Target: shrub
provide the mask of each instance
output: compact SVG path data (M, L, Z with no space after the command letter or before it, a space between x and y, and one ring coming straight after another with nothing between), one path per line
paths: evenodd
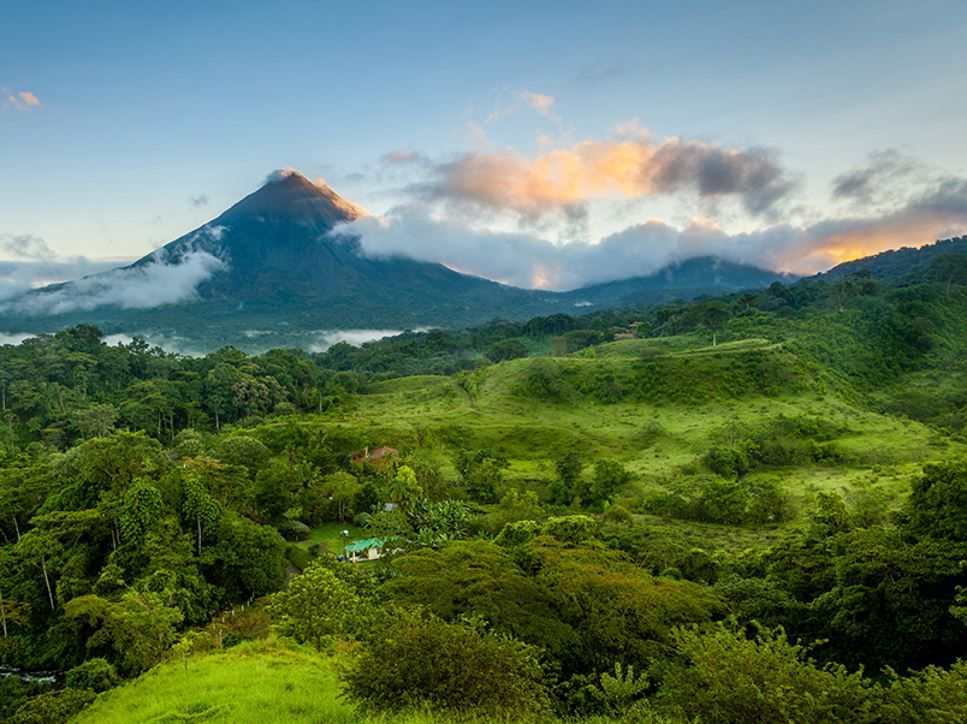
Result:
M97 692L102 692L117 686L120 680L113 665L103 658L92 658L69 670L66 675L66 683L68 687L75 689L87 689Z
M891 669L887 672L892 680L890 686L886 689L881 717L884 722L948 722L967 721L967 661L960 660L953 664L949 670L932 666L906 677L898 677Z
M707 633L700 633L697 628L679 629L674 636L676 647L683 660L667 669L659 691L657 703L662 707L682 712L689 718L700 717L703 722L841 722L871 720L877 704L877 691L858 673L849 674L843 667L820 668L807 656L802 646L791 644L781 630L752 639L721 626Z
M298 520L284 520L276 527L280 534L288 541L302 541L307 540L312 530L305 524Z
M96 695L93 691L67 688L61 690L51 691L32 698L22 705L16 712L13 718L13 724L60 724L68 721L94 700Z
M534 649L508 637L484 630L478 622L447 623L433 616L405 613L395 618L392 628L372 640L364 649L345 676L344 691L349 698L365 709L397 716L401 710L426 709L491 718L531 719L547 711L549 703L541 669Z
M584 515L571 515L549 518L542 528L542 533L549 535L568 545L578 545L596 537L598 524L594 518Z
M745 451L733 446L734 447L716 447L709 450L705 457L704 461L710 470L724 478L735 478L748 472L750 463Z
M516 546L525 543L535 536L540 532L541 527L538 522L531 520L523 520L506 524L496 538L495 541L498 545L505 546Z

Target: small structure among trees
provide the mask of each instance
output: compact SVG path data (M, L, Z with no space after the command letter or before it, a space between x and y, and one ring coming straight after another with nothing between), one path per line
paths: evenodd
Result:
M394 458L399 458L400 452L398 449L388 446L382 446L371 451L368 446L351 454L351 462L357 464L362 464L367 462L376 465L380 465L388 463Z
M382 557L384 548L389 539L385 538L369 538L355 541L348 543L345 547L346 555L351 562L356 562L376 560Z

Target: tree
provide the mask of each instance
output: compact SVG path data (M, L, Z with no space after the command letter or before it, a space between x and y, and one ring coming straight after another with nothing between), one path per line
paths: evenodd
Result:
M255 501L259 512L269 520L276 521L283 519L287 511L296 506L307 482L296 467L283 461L275 461L262 469L256 477L255 485L256 489Z
M918 536L967 542L967 460L925 464L922 475L914 480L907 508L908 523L907 528Z
M602 506L611 501L617 492L631 481L631 473L622 465L616 461L600 460L595 463L593 476L588 503Z
M190 521L195 528L197 541L197 553L201 554L203 538L209 536L215 529L221 513L221 507L217 500L210 494L202 482L194 476L189 476L184 480L183 489L182 513L186 520Z
M138 540L159 522L162 513L163 503L161 494L156 487L143 479L138 479L124 494L120 519L121 537L128 541Z
M477 501L485 503L492 503L497 501L497 492L504 479L504 470L509 466L509 462L489 449L483 449L470 453L463 451L458 455L456 466L463 484L471 498Z
M718 334L724 327L730 316L730 311L728 306L722 302L718 301L709 301L698 305L698 314L701 321L712 333L712 347L717 346L717 338Z
M345 521L352 512L352 507L360 487L358 479L351 474L343 471L339 471L326 476L318 485L323 495L329 502L329 512L334 520Z
M223 362L215 365L208 373L204 381L203 396L204 405L214 414L216 432L220 432L220 425L222 420L226 419L235 412L233 387L241 379L241 374L232 366Z
M507 339L493 344L486 352L485 356L493 362L498 362L520 358L528 356L529 350L519 339Z
M549 489L554 502L562 505L574 502L575 495L578 491L578 486L584 466L580 456L577 452L572 450L567 453L555 463L558 479Z
M65 605L65 614L68 618L81 619L96 630L87 640L86 646L89 650L112 652L124 670L129 674L137 674L159 662L164 653L174 640L176 628L185 619L182 611L166 602L164 594L148 591L128 589L117 602L95 595L87 595L74 598Z
M257 474L271 456L270 450L260 441L250 436L242 435L231 435L220 440L215 447L214 456L219 460L228 464L245 466L253 475Z
M941 279L945 285L945 295L949 299L954 284L963 284L967 283L967 254L961 253L949 253L940 255L936 258L931 266L935 266L939 271Z
M84 438L95 437L107 437L114 429L114 425L118 415L117 409L111 403L102 403L75 410L72 415L73 425Z
M333 636L352 636L371 623L371 619L374 614L369 603L358 596L351 586L339 579L333 571L314 563L290 582L289 589L275 593L267 607L267 612L275 620L277 629L283 634L292 637L298 641L311 643L317 650L322 650Z
M387 491L390 501L398 505L404 512L408 512L423 494L423 489L419 486L415 473L412 468L406 465L401 465L387 487Z

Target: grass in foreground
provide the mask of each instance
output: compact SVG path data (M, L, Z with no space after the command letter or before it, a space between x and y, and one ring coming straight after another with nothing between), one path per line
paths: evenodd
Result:
M187 672L179 659L160 664L137 679L101 695L73 721L82 724L126 724L133 722L171 723L188 721L227 722L234 724L262 724L266 722L348 724L442 724L450 719L426 713L395 714L391 717L374 716L358 713L351 704L340 698L336 658L321 656L313 650L278 640L270 639L247 642L221 652L189 658ZM482 724L473 720L461 719L462 724Z
M364 722L348 703L339 699L339 689L334 663L302 648L272 641L244 643L220 653L190 658L187 671L180 660L161 664L130 683L102 695L75 720L100 724L138 722L175 722L193 720L211 722L263 723L268 721L283 722Z

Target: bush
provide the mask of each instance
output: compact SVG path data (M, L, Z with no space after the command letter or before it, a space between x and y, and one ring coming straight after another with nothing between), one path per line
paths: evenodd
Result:
M302 522L297 520L283 520L277 527L278 532L288 541L302 541L307 540L311 532L310 528Z
M891 722L967 722L967 661L960 660L953 664L949 670L931 666L907 677L898 677L893 671L888 671L892 680L885 693L885 699L881 713L882 721Z
M666 492L651 499L646 506L650 512L676 518L723 524L765 524L785 521L792 517L793 510L788 498L773 481L714 477L706 475L684 477L671 482Z
M66 683L68 687L75 689L87 689L97 692L102 692L117 686L120 680L113 665L103 658L92 658L69 670L66 675Z
M69 721L85 707L93 701L96 695L93 691L67 688L60 690L47 692L29 700L17 710L12 720L14 724L59 724Z
M542 528L542 533L552 536L561 542L570 545L577 545L595 538L598 528L598 523L594 518L584 515L572 515L549 518Z
M524 544L540 532L540 524L532 520L523 520L506 524L496 538L495 541L498 545L505 546L515 546Z
M668 667L655 702L661 707L684 713L690 719L700 717L703 722L846 722L870 720L875 716L878 691L858 673L850 674L842 667L819 668L806 654L801 646L790 644L783 632L768 633L754 640L722 626L708 633L701 633L695 628L678 630L673 637L682 662Z
M401 711L427 708L448 713L494 718L529 719L547 712L549 701L535 650L511 638L484 630L478 622L447 623L433 616L406 613L394 618L393 628L374 638L355 661L345 677L343 689L349 698L364 709L399 716Z
M750 465L748 457L744 450L737 447L717 447L709 450L705 457L704 461L710 470L724 478L736 478L748 472Z

